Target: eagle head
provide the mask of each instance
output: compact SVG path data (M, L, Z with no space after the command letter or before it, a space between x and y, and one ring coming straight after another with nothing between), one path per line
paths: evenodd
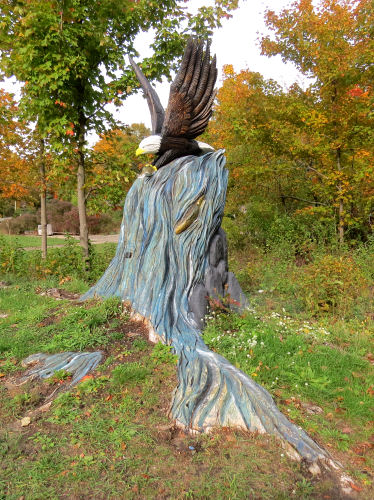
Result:
M152 135L147 137L141 141L137 150L136 151L136 156L143 154L149 153L153 154L157 154L159 151L161 143L161 136L157 135Z

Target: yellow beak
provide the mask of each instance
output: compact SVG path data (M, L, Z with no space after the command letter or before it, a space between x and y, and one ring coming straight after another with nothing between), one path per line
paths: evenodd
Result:
M145 150L144 150L140 148L138 148L135 153L136 155L137 156L138 156L145 153Z

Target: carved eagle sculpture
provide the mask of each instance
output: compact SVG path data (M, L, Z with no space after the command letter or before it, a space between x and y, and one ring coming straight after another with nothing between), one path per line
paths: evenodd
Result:
M216 60L215 55L210 62L209 43L204 52L204 43L190 38L185 49L180 68L170 88L170 94L167 108L165 113L157 94L144 75L137 64L129 57L130 62L135 72L147 100L151 115L152 127L152 135L141 141L135 155L147 153L155 154L154 167L159 168L176 159L188 155L193 155L197 156L215 149L208 145L194 139L204 132L212 113L212 106L216 94L214 87L217 76Z

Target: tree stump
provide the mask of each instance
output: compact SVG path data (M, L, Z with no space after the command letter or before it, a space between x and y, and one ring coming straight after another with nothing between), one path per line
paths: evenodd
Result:
M230 294L236 308L246 307L246 300L234 275L227 270L227 250L224 234L220 228L225 202L228 173L225 167L224 151L220 150L200 157L187 156L176 160L163 167L151 176L141 176L135 181L126 198L119 242L115 256L101 279L81 298L85 300L96 295L104 297L116 296L131 303L132 308L149 322L157 338L173 347L179 357L178 372L179 382L174 394L170 412L177 424L193 431L203 432L219 426L228 426L262 433L266 432L281 438L289 454L298 459L303 459L313 464L319 460L334 466L327 452L317 445L306 433L289 421L278 409L269 393L242 371L236 368L221 356L209 350L201 338L201 330L208 297Z

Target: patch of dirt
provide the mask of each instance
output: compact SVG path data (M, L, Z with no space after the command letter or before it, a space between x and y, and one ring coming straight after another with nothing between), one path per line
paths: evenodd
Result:
M17 421L8 422L7 429L17 432L24 432L24 428L20 426L20 418L25 416L31 416L33 420L39 418L41 413L48 411L51 402L62 392L70 389L69 385L72 377L65 378L62 380L42 380L38 378L24 382L22 380L25 376L27 372L20 370L15 373L10 374L1 379L2 384L6 391L9 398L14 398L23 394L28 394L28 399L22 403L18 411L19 417ZM122 339L114 342L108 347L100 350L103 354L103 358L98 368L102 365L109 356L113 356L114 359L109 368L101 373L108 373L117 365L127 362L132 362L137 361L144 355L144 351L137 351L132 348L133 341L138 338L145 339L150 346L151 344L148 339L148 331L144 323L140 321L128 320L107 331L111 333L117 332L123 335ZM51 314L40 322L38 326L47 326L56 322L60 319L61 314L53 314L60 310L57 306L49 311Z
M47 311L47 316L40 321L37 325L39 327L44 327L49 326L60 321L61 318L65 316L65 313L61 311L60 307L56 307Z
M60 300L67 299L71 301L74 301L79 299L81 295L80 293L76 293L70 292L66 290L57 288L53 288L45 290L38 287L35 290L36 293L41 296L47 296L55 298L56 300Z

